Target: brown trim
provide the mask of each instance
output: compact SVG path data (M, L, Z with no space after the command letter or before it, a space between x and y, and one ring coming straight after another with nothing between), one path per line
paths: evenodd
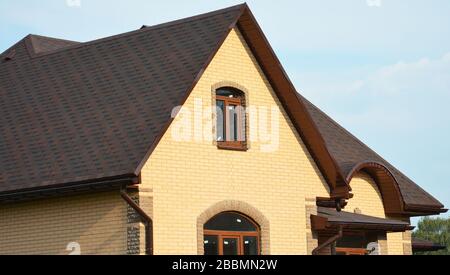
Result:
M321 207L330 208L334 208L338 211L341 211L348 203L346 200L338 198L331 198L321 197L317 197L316 200L316 206Z
M53 185L46 187L41 187L21 190L16 192L6 192L0 193L0 204L7 203L21 202L45 198L49 198L61 196L69 194L82 194L86 192L119 189L124 186L133 185L139 183L138 177L134 175L122 175L124 176L112 177L108 177L96 180L91 180Z
M218 242L219 255L223 255L223 239L230 238L234 238L238 239L238 255L244 255L244 238L247 237L256 237L257 239L257 247L258 255L261 255L261 248L260 241L261 243L260 233L259 229L256 231L247 232L243 231L231 231L209 230L204 230L204 236L217 236L218 238L219 244ZM260 227L255 227L258 228Z
M409 204L405 206L405 210L408 211L412 211L417 213L415 214L421 214L418 216L429 215L433 215L437 213L445 213L449 210L448 209L435 207L430 207L422 205L417 205Z
M361 248L352 248L336 247L335 250L336 253L343 253L346 255L367 255L368 253L367 249Z
M362 162L357 165L351 170L347 176L346 180L351 184L353 178L356 174L360 172L364 172L368 174L374 180L377 185L382 197L385 213L389 215L396 213L404 213L405 208L404 200L400 190L399 185L396 179L391 171L384 165L378 162L374 162Z
M326 218L321 216L311 215L311 226L313 230L318 231L332 231L342 227L343 229L350 230L369 230L373 231L396 232L404 232L409 230L413 230L415 227L408 224L391 224L373 223L351 222L336 222L330 221Z
M321 250L326 247L332 244L343 237L343 226L339 227L338 232L337 234L333 236L322 244L320 245L312 251L312 255L318 255Z
M241 151L248 151L248 149L245 142L237 141L239 142L233 142L228 141L224 142L217 142L217 145L218 149L228 150Z
M413 252L421 252L434 251L443 250L447 248L446 246L434 243L432 241L424 240L416 238L413 238L412 241L412 248Z
M133 208L139 215L141 219L145 226L145 243L146 255L153 255L153 223L151 217L147 215L143 209L137 204L135 203L131 197L127 194L126 190L121 190L121 196L129 206Z

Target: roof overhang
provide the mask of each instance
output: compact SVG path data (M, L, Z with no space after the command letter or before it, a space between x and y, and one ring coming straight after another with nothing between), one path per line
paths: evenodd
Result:
M96 191L105 191L119 189L126 186L134 185L139 183L139 177L135 175L123 175L121 176L85 181L76 182L57 185L52 185L48 187L42 187L9 192L4 192L0 193L0 204L4 204L17 202L21 202L45 198L49 198L68 195L73 195Z
M443 250L447 248L446 246L434 243L430 241L420 239L416 238L413 238L412 241L412 248L414 252L426 252Z
M345 230L381 231L390 232L403 232L408 230L412 230L415 228L406 222L396 220L379 218L360 214L345 212L339 212L333 209L318 207L318 215L311 215L311 225L313 230L320 231L335 231L342 227Z

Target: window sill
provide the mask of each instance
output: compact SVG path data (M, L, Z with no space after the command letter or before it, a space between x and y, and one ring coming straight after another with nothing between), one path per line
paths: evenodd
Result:
M218 149L223 150L242 151L249 151L245 142L217 142L217 145Z

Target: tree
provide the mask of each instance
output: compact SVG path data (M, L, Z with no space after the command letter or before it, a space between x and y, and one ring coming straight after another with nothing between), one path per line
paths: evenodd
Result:
M414 253L420 255L450 255L450 218L446 219L442 218L433 218L425 217L419 221L418 225L417 230L413 232L413 237L425 240L431 241L434 243L444 245L448 248L444 250L435 251L431 252L422 252Z

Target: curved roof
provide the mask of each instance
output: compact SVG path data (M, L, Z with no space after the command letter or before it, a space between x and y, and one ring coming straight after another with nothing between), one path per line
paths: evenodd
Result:
M439 202L297 93L253 16L247 5L243 4L218 11L141 29L127 33L84 43L56 39L30 35L20 41L0 56L0 68L0 197L23 191L38 190L56 186L121 177L137 176L145 163L172 121L171 114L173 108L183 104L232 28L238 26L258 61L330 187L332 197L350 198L349 177L361 163L377 163L391 174L391 182L381 183L387 189L397 186L403 206L400 213L408 215L438 213L443 211ZM371 169L381 177L383 170L362 165L361 169Z
M377 180L384 198L398 189L398 198L404 202L403 210L405 211L409 209L413 211L418 207L428 208L430 210L438 210L444 207L441 203L376 153L323 112L307 100L300 96L305 103L311 116L316 124L324 139L328 149L334 157L343 174L349 182L355 173L366 170ZM383 192L383 188L389 188L389 192ZM374 170L380 171L377 175L373 174ZM395 211L400 210L395 206Z

